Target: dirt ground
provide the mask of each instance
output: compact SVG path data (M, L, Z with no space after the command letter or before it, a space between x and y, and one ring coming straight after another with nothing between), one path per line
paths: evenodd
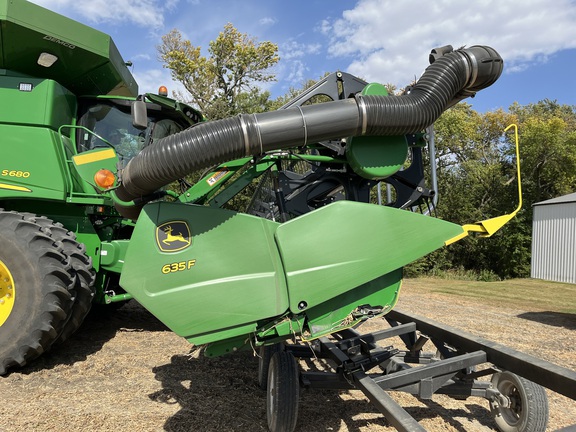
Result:
M266 431L265 394L257 385L257 362L251 351L210 359L200 355L184 340L174 335L133 301L116 312L90 316L77 334L27 367L0 378L0 398L3 408L0 424L1 432L25 431ZM423 295L409 279L404 285L398 309L419 314L576 370L576 315L517 310L511 305L479 308L472 302L441 294ZM297 431L393 431L385 419L359 391L327 391L312 390L301 392ZM393 397L429 431L489 431L495 429L487 402L479 398L456 400L438 394L430 401L421 401L409 395L392 393ZM548 391L550 410L549 431L576 425L576 401ZM388 327L384 320L372 320L360 329L368 331Z

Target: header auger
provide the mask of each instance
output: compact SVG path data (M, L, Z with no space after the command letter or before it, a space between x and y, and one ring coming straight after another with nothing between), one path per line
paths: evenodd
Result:
M0 375L29 363L55 344L71 337L94 303L108 304L135 299L177 334L197 345L206 345L205 355L215 356L254 346L261 351L260 384L269 390L269 426L273 431L292 430L295 420L294 401L299 385L322 386L299 372L295 358L313 350L316 357L335 352L328 337L339 339L340 382L356 383L367 392L372 387L356 368L392 361L400 350L384 350L362 340L351 328L366 320L392 313L400 291L403 266L474 231L490 235L505 221L464 226L431 217L436 200L434 169L428 185L423 154L428 150L432 167L435 162L431 126L444 110L494 83L503 71L503 61L494 49L481 45L455 50L448 46L432 51L431 64L417 82L400 96L389 95L384 87L341 72L331 74L278 111L207 121L192 107L158 94L139 95L134 81L109 36L27 2L0 0L0 96L4 102L0 111ZM473 387L503 409L508 409L506 388L524 383L507 375L503 390ZM439 383L438 388L462 383L458 363L449 359L456 354L445 351L447 363L439 363L433 368L454 381ZM206 173L192 186L185 179L191 172L206 169ZM465 354L470 364L487 356ZM180 194L166 187L177 180L181 189ZM310 103L318 96L331 101L318 104ZM289 390L279 388L291 376ZM26 41L16 51L14 40ZM251 196L238 199L243 191L249 190Z

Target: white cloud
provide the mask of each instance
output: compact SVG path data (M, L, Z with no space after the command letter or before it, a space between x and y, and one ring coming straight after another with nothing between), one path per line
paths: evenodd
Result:
M321 21L318 27L318 31L323 34L325 35L329 35L333 28L333 27L329 20L325 19Z
M142 27L146 27L152 30L162 28L164 24L164 13L175 8L180 0L115 0L111 2L108 0L31 0L35 3L52 10L68 15L72 12L86 19L92 23L106 23L130 25L135 24Z
M279 53L281 60L280 66L276 72L277 76L289 86L296 88L300 88L309 76L306 75L311 71L307 65L309 56L318 55L321 51L322 45L318 43L301 43L291 38L282 44L279 49Z
M330 38L330 51L334 57L353 57L347 71L368 79L405 85L407 78L423 71L428 64L428 54L431 48L448 44L456 47L475 44L493 46L504 59L507 72L521 71L532 64L546 61L547 57L560 50L576 47L576 2L569 0L556 0L553 5L547 0L490 0L469 2L465 3L457 0L432 1L426 0L413 0L409 2L389 0L360 0L353 9L344 11L341 18L320 23L322 32Z
M307 68L303 62L299 60L297 60L290 63L290 66L285 80L290 83L296 87L301 86L305 81L307 72Z
M151 54L143 53L142 54L138 54L132 57L131 60L134 61L144 60L147 61L152 60Z
M280 50L280 56L283 61L292 59L297 58L301 58L305 56L310 55L318 54L321 49L321 44L317 43L313 43L307 44L298 42L292 39L290 39L281 45Z
M262 25L268 26L273 25L277 23L277 21L275 18L269 17L264 17L259 20L259 23Z

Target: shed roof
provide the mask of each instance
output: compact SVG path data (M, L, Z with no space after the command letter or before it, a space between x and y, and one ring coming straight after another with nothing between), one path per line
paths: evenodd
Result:
M576 202L576 192L574 193L573 193L558 197L544 201L538 202L539 203L534 203L533 206L547 205L556 204L560 204L571 203Z

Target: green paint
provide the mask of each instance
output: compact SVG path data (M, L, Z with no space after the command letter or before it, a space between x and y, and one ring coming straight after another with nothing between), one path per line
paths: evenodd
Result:
M67 181L66 169L61 157L61 146L58 134L51 129L8 124L0 124L0 136L6 137L2 144L2 157L0 163L0 199L12 199L16 198L57 200L64 201L69 188ZM10 147L5 147L4 143L9 143Z
M232 339L233 344L223 343L223 347L237 346L237 338L243 336L247 344L250 334L257 334L260 341L286 338L305 329L305 337L316 337L333 332L369 317L359 306L368 306L372 313L381 314L391 310L397 300L402 274L402 266L444 245L444 241L462 232L461 226L406 211L356 202L340 201L281 225L264 219L222 209L177 203L156 203L145 206L126 251L120 285L171 329L196 345ZM119 258L110 251L110 257L103 258L103 266ZM111 251L117 247L105 243L102 250Z
M211 340L207 334L237 327L227 338L246 333L245 325L254 330L254 323L283 314L288 308L288 299L282 266L274 240L274 232L278 224L267 220L226 210L176 203L154 203L144 207L127 250L120 285L176 333L187 338L203 335L203 344ZM173 238L165 243L156 239L158 234L164 239L169 225L172 229L172 236L183 235L179 240ZM186 246L182 240L187 234L178 222L186 222L191 234L190 245ZM171 247L182 248L173 252L162 251Z
M383 315L392 310L398 300L402 278L402 269L400 268L332 298L306 311L308 319L308 328L309 334L305 335L308 339L312 339L324 336L352 326L366 319Z
M110 36L29 2L23 1L0 0L0 69L11 70L23 75L48 78L59 82L75 94L110 94L130 96L136 96L139 92L136 84ZM56 62L50 67L39 66L37 59L42 52L57 56Z
M125 257L129 244L129 240L113 240L113 241L101 243L100 258L100 264L104 270L118 273L122 272Z
M461 226L423 215L393 208L349 201L339 201L285 223L277 229L276 236L286 273L290 302L290 310L295 313L300 312L298 305L305 301L308 308L318 305L353 288L399 268L443 246L445 241L463 232Z
M351 168L360 176L371 180L380 180L391 176L401 169L407 158L408 154L408 144L405 136L358 136L349 138L346 150L346 157ZM362 90L362 95L371 95L388 96L388 92L385 86L377 83L370 83Z
M408 144L405 136L385 136L383 137L373 136L350 137L346 152L346 156L350 165L354 172L364 178L372 180L379 180L387 178L399 171L405 163L408 153Z

